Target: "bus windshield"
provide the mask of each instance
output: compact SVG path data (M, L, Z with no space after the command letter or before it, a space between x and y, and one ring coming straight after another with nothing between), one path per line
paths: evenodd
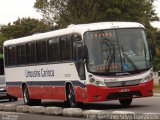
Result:
M87 32L84 35L84 40L86 44L88 51L87 68L88 68L90 72L101 73L105 73L132 72L136 72L141 71L145 69L151 68L151 64L149 52L147 44L145 32L143 29L139 28L133 28L131 29L118 29L106 30L102 30Z

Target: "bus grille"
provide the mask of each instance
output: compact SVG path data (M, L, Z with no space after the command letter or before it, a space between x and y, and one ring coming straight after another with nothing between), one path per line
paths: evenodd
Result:
M113 82L105 82L106 86L109 87L121 87L128 86L139 85L141 80L142 79L138 79L136 80L123 81Z
M116 99L121 98L134 97L139 97L143 95L138 91L133 91L131 92L123 92L119 93L121 92L116 93L112 93L108 95L107 99Z

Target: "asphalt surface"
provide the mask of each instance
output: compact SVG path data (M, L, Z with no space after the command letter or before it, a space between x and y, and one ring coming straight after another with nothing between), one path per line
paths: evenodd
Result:
M43 115L45 114L38 115L34 114L24 113L10 112L6 112L0 111L0 120L76 120L74 119L79 120L84 120L84 118L75 118L67 117L55 116Z
M97 110L104 110L108 112L123 111L127 111L137 113L159 113L160 115L160 97L149 97L147 98L140 98L134 99L131 105L132 106L126 107L122 107L119 103L119 101L110 101L94 103L85 103L82 107L83 110L88 110L92 109ZM0 111L0 120L6 120L6 118L11 116L12 120L33 120L31 119L38 120L74 120L83 120L83 118L74 118L70 117L54 116L41 115L37 115L26 113L28 114L22 113L18 113L6 112L2 111L1 113ZM43 102L42 100L42 106L48 107L46 106L52 106L65 107L63 103L64 102L56 101L48 101L44 100ZM20 105L23 105L23 100L21 99L17 100L19 101L13 102L8 102L8 100L0 100L0 105L1 103L5 104L9 104L12 103ZM7 119L7 120L11 120L9 119Z

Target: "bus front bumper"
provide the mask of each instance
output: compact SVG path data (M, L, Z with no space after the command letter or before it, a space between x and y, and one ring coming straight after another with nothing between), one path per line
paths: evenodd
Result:
M123 99L134 98L146 97L153 96L153 80L150 81L145 83L138 84L140 85L131 86L119 87L109 88L105 86L101 86L87 85L87 95L86 102L96 102L100 101L115 100Z

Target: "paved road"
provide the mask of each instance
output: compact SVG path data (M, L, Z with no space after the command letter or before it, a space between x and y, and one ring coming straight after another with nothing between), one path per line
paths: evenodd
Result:
M147 98L140 98L134 99L131 105L132 106L126 107L122 107L119 102L120 101L108 101L104 102L90 103L85 103L82 107L82 109L92 109L101 110L105 110L109 112L116 111L131 111L141 113L145 113L149 112L156 113L160 113L160 97L149 97ZM52 106L65 107L63 103L64 102L48 101L42 101L42 106ZM0 103L9 104L7 103L12 103L19 104L19 105L23 104L23 100L21 99L20 99L16 102L8 102L7 100L3 100L3 102L1 99Z
M137 113L160 113L160 97L151 97L149 98L142 98L134 99L132 105L128 107L122 107L119 103L118 101L111 101L96 103L85 103L83 107L82 105L82 109L88 110L88 109L105 110L109 112L118 111L131 111ZM83 118L74 118L51 116L42 115L24 114L20 113L22 114L18 114L18 118L20 118L15 120L26 120L30 119L30 120L34 118L34 120L45 120L43 119L52 120L72 120L77 119L75 120L80 120ZM45 106L54 106L65 107L63 103L61 102L46 101L42 101L42 105ZM0 101L0 103L6 104L11 103L19 104L23 104L23 103L22 99L20 99L16 102L9 102L6 100ZM1 116L0 118L5 117L5 113L7 112L0 112ZM13 114L17 115L17 113L15 113Z
M66 117L56 116L42 115L44 114L40 115L37 115L25 113L21 113L11 112L6 112L0 111L0 120L86 120L82 118L76 118Z

